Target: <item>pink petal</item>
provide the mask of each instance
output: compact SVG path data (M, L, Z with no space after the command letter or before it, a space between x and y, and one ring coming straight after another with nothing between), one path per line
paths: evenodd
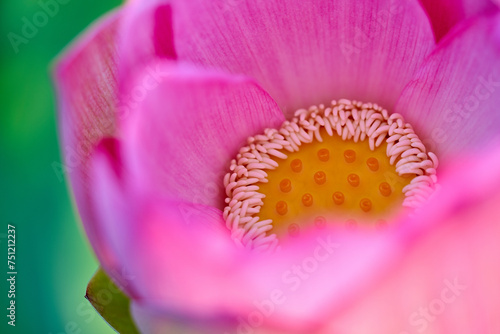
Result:
M100 262L107 273L122 290L132 297L137 296L130 282L130 276L119 257L123 247L127 247L123 242L126 238L129 223L133 213L126 204L125 194L130 176L127 169L123 165L121 154L121 143L113 138L104 138L99 143L92 154L89 171L89 183L88 187L92 193L89 205L94 212L93 221L99 236L98 249L109 255Z
M77 206L87 234L94 249L99 259L109 270L114 262L113 255L107 248L102 236L91 202L95 193L89 187L90 178L89 171L89 159L96 145L103 137L111 135L115 132L115 90L117 85L115 80L116 70L116 46L118 38L117 30L121 17L121 12L117 11L110 14L91 27L85 34L60 57L54 69L54 78L57 88L58 97L60 130L62 135L62 149L65 163L61 166L53 166L61 169L70 179Z
M249 136L262 133L265 128L279 127L285 118L274 101L262 89L249 79L242 77L195 70L191 68L170 66L165 63L158 63L152 65L140 74L135 87L143 88L144 98L136 103L136 108L126 120L124 133L125 147L127 155L137 179L150 189L156 189L169 198L221 207L224 197L223 178L229 167L230 163Z
M419 3L415 0L395 3L389 0L337 1L296 0L276 1L193 0L189 1L171 1L175 49L179 60L187 60L205 67L221 69L255 78L261 85L278 103L288 118L298 108L308 107L313 104L326 103L333 99L347 98L376 102L389 109L393 107L403 87L434 46L434 40L429 22ZM144 13L144 19L154 17L151 13ZM166 2L156 0L157 7Z
M191 320L183 326L205 321L214 325L233 328L240 326L240 317L246 319L260 305L267 305L277 292L281 296L277 299L286 299L285 303L273 306L272 317L264 320L259 326L285 329L289 332L317 328L324 317L329 318L328 307L335 306L359 292L360 288L367 289L373 275L378 276L395 257L390 254L399 254L395 243L388 235L384 237L345 235L340 231L335 231L342 248L336 253L332 253L337 246L332 241L330 236L315 235L283 253L272 255L252 255L242 251L236 251L229 236L216 228L221 226L221 213L214 209L185 203L157 202L143 207L130 223L130 230L125 231L120 256L124 270L133 278L130 282L140 301L163 312L160 317L168 323L175 320L175 314ZM297 277L291 273L295 265L304 263L316 253L320 253L325 266L303 281L296 282ZM137 198L128 204L141 203ZM209 223L214 229L205 228ZM325 248L326 243L334 248ZM353 286L354 277L359 277Z
M183 269L178 263L168 263L167 257L163 257L165 261L160 265L145 259L138 261L130 251L136 248L135 244L141 244L140 248L144 247L153 250L145 252L151 254L151 259L155 258L155 249L172 247L172 254L176 254L176 238L169 240L168 245L159 245L154 240L169 238L180 231L186 235L189 228L197 230L191 234L204 233L198 244L200 248L208 237L215 243L225 244L234 247L231 243L228 230L224 229L221 221L222 217L221 210L179 202L156 204L144 201L144 195L137 189L131 190L131 176L128 170L122 163L118 147L118 142L114 141L115 146L112 150L111 139L107 139L98 146L92 160L92 171L93 181L91 185L94 192L93 205L98 213L97 218L106 246L119 261L119 265L115 265L108 274L117 274L122 287L128 292L139 297L146 297L151 300L156 297L145 294L143 289L135 285L137 281L144 282L149 274L158 275L150 271L146 272L135 271L136 266L144 262L152 271L170 270L174 268ZM156 280L152 280L147 291L157 291L161 293L162 289L155 285ZM187 254L179 254L182 256L174 256L173 261L185 260L192 263ZM155 218L159 211L164 213L162 222ZM175 279L177 275L172 276L169 271L160 277L168 277ZM151 220L151 224L141 224L142 219ZM163 280L162 285L173 286L168 282ZM150 240L143 240L144 233L148 236ZM208 265L212 265L212 261L204 261ZM190 246L193 251L197 249ZM208 252L203 253L208 256Z
M423 6L427 11L431 21L437 40L439 40L443 37L459 22L479 14L493 8L494 7L491 0L420 0Z
M97 201L102 224L124 270L132 277L130 289L146 304L167 312L167 317L177 314L194 319L225 319L222 325L238 327L260 308L279 292L281 302L274 304L269 316L262 318L259 326L285 330L289 332L319 329L325 321L341 310L345 312L367 291L378 291L378 282L401 257L416 250L437 232L441 243L446 244L445 235L439 234L441 230L450 231L450 225L455 221L463 221L458 225L467 225L466 233L475 228L483 234L497 235L497 231L466 216L465 220L459 217L463 210L481 210L484 199L494 197L500 186L500 151L492 150L455 164L457 168L445 174L442 192L412 221L408 221L377 235L362 233L348 233L335 229L311 233L285 247L282 252L272 255L251 254L235 250L227 232L223 230L220 210L199 205L154 199L156 191L145 188L135 188L135 183L128 183L126 188L105 185L110 182L119 182L119 178L110 177L114 165L96 163L95 186L98 194ZM303 278L298 279L294 268L301 264ZM310 268L310 258L318 258L315 270ZM446 259L446 254L452 254L450 246L442 257L436 256L438 260ZM432 252L437 253L440 245L433 245ZM452 264L461 265L462 257ZM469 267L471 263L465 262L463 269ZM484 307L490 307L488 298ZM458 239L464 239L465 231ZM475 276L468 272L467 278ZM399 318L388 322L395 323Z
M136 1L127 4L123 9L124 15L121 26L122 32L127 38L122 40L120 45L121 59L121 72L122 78L126 79L128 74L147 64L155 58L169 59L174 60L177 58L174 41L172 22L172 11L171 6L167 3L157 4L150 1Z
M500 183L500 151L496 149L457 162L454 169L445 173L442 192L414 219L377 235L358 233L347 233L337 230L315 232L274 255L253 255L234 251L222 233L212 231L199 224L211 221L216 224L220 213L201 206L187 206L187 211L167 203L152 203L140 211L138 223L132 223L120 258L133 277L132 284L138 290L143 306L159 310L155 320L164 325L176 322L181 326L197 325L201 323L235 329L242 328L253 319L258 323L257 329L277 330L289 332L315 332L334 319L326 333L367 333L364 321L373 327L370 333L401 333L411 328L407 317L422 305L428 305L447 286L446 279L452 283L459 276L459 283L472 285L471 296L464 298L464 307L432 325L440 329L465 327L457 333L470 333L484 324L494 329L498 297L494 292L500 273L496 268L500 231L497 224L500 214L498 207ZM322 244L328 243L328 231L334 235L333 240L339 244L330 255ZM304 279L290 273L296 265L301 266ZM311 258L324 258L314 270L310 265ZM278 302L268 303L279 292ZM269 315L256 317L256 311ZM188 212L190 219L181 213ZM478 310L472 312L468 305ZM464 312L467 316L457 317Z
M496 13L479 17L465 24L451 36L443 41L404 91L395 111L403 114L414 126L429 149L438 154L441 160L451 155L487 142L497 135L500 127L500 114L497 109L500 104L500 15Z
M128 237L121 242L128 242L128 246L122 249L124 266L134 277L133 283L142 299L147 301L149 305L170 306L178 313L193 311L212 313L209 309L212 305L217 309L213 302L219 299L219 304L238 305L238 301L231 302L227 299L231 294L237 300L244 292L239 292L235 284L227 284L233 269L238 266L235 260L235 246L232 242L228 231L224 229L221 211L214 208L180 202L148 203L136 216L144 223L131 225L130 230L126 231ZM226 283L226 293L220 296L220 288ZM148 253L147 258L138 258Z
M298 292L287 295L290 301L276 309L276 316L266 321L272 327L283 327L290 331L319 326L318 317L327 310L324 306L332 304L332 296L337 296L333 302L347 298L361 287L366 287L370 277L366 273L380 272L391 262L398 246L391 234L375 237L371 235L354 235L335 230L331 231L331 235L313 234L298 242L282 253L272 255L250 254L243 250L236 250L222 219L221 210L189 203L166 201L154 198L156 191L136 187L126 168L118 167L116 161L120 161L104 150L98 150L93 160L93 188L95 192L94 204L99 214L98 222L104 232L106 243L120 263L115 268L124 278L120 282L133 297L161 310L170 310L167 318L180 314L184 318L192 319L188 323L208 321L224 327L234 328L240 326L239 317L253 313L255 300L263 304L276 289L290 293L290 277L283 281L283 274L317 252L331 261L326 263L321 275L312 277ZM351 287L352 277L365 277L358 281L354 289L345 289L346 285ZM346 245L337 253L334 241ZM314 286L324 286L323 291L315 290ZM363 254L359 254L360 247L366 250ZM338 240L332 241L332 234Z
M205 305L218 297L215 290L204 290L208 286L218 286L221 273L229 273L235 264L235 246L222 220L222 212L214 208L189 203L158 200L139 189L135 188L127 169L122 166L117 174L116 162L108 152L98 149L93 159L93 180L92 187L95 191L94 205L98 213L98 221L104 233L106 243L121 264L113 268L128 278L124 281L125 289L140 300L147 300L149 305L165 305L171 301L176 309L182 310L186 304ZM233 284L228 290L236 288ZM181 296L181 300L176 299Z
M396 268L369 293L357 302L347 306L321 333L398 333L402 334L417 333L452 333L457 334L480 333L500 333L500 319L497 314L500 307L500 290L497 285L500 278L500 245L498 241L500 237L500 211L499 172L500 153L497 149L491 153L497 155L481 163L482 167L471 172L468 168L477 163L463 162L461 171L457 171L457 176L478 178L480 186L471 184L472 188L451 187L446 191L462 193L473 190L476 201L471 205L463 201L457 203L451 215L445 219L428 214L428 218L438 223L430 232L417 239ZM435 203L435 207L441 203Z
M202 320L179 316L175 314L167 316L162 311L136 301L131 302L131 311L135 323L141 333L154 334L175 334L179 333L200 334L212 334L231 333L231 327L224 324L224 319L213 319Z

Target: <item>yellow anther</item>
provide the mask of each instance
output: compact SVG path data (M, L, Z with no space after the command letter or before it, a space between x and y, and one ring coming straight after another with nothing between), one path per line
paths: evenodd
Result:
M356 152L353 150L346 150L344 153L344 158L347 163L353 163L356 159Z
M302 170L302 161L299 159L295 159L291 162L290 166L292 170L293 171L297 173L301 172Z
M286 193L290 192L292 188L292 184L290 180L291 179L283 179L280 183L280 189L281 191Z
M370 170L376 172L374 171L378 171L379 167L379 162L376 158L372 157L367 160L367 164Z
M344 199L344 194L341 192L335 192L332 197L335 204L340 205L344 203L345 197Z
M360 208L365 212L369 212L372 208L372 203L369 199L365 198L360 201Z
M382 182L379 186L379 190L382 195L386 197L390 196L392 192L391 186L386 182Z
M285 215L288 211L288 206L286 202L284 201L279 201L276 205L276 209L277 213L281 215Z
M326 175L323 171L319 171L315 173L314 177L314 181L319 185L321 185L325 183L326 181Z
M347 179L349 184L354 187L358 187L360 183L360 179L358 175L353 173L351 175L350 173Z
M328 161L330 157L330 153L328 149L320 149L317 154L320 161L326 162Z
M308 207L312 205L313 203L313 198L311 194L307 193L302 196L302 203L306 206Z

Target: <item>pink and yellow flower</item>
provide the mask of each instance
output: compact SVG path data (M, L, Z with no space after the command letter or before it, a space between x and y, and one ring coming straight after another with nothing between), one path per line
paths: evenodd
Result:
M59 97L62 140L65 163L82 221L95 253L106 272L121 285L132 300L132 313L141 331L155 333L187 331L209 333L233 332L242 333L500 333L500 265L500 152L498 145L500 122L500 13L494 2L485 0L396 1L390 0L290 0L284 1L206 0L136 0L106 16L72 46L59 61L55 74ZM222 180L238 151L247 144L247 138L263 133L266 128L278 128L299 109L341 98L376 103L409 121L427 148L439 157L440 191L411 215L399 215L386 229L376 232L346 230L330 222L324 229L308 229L297 239L289 240L279 252L265 254L236 247L223 215L225 192Z

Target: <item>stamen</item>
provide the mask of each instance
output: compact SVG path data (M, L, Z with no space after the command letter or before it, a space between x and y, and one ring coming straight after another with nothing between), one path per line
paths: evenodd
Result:
M379 189L381 194L386 197L390 196L392 192L390 185L386 182L384 182L380 184Z
M286 202L284 201L279 201L276 205L276 209L277 213L281 215L285 215L288 211L288 207Z
M291 121L285 121L280 129L266 129L263 134L248 138L248 145L240 149L236 159L231 161L230 172L223 178L227 197L224 212L226 224L236 242L246 248L273 251L279 246L278 233L282 228L277 226L278 221L290 221L290 216L301 212L314 215L314 225L318 228L325 228L327 220L324 216L329 210L337 216L339 210L353 209L353 200L364 218L381 216L390 207L383 203L397 202L394 193L404 195L403 207L413 209L420 207L434 192L437 183L436 170L439 161L434 153L428 151L410 126L399 113L390 115L387 111L374 104L345 100L341 100L326 107L322 105L298 110ZM367 141L373 156L367 156L361 145L359 150L350 144L337 156L341 141L355 143ZM331 174L331 169L341 163L350 171L341 180L337 174ZM289 236L295 237L300 234L301 226L293 222L286 230ZM296 157L299 152L314 149L314 144L321 146L315 151L315 158L308 156ZM367 197L360 197L375 181L378 188ZM283 198L267 198L265 194L274 193L272 184L276 184L276 189ZM291 161L286 166L290 172L281 175L282 163L290 157ZM354 228L359 225L356 219L349 218L346 225ZM387 224L386 219L377 219L374 225L380 228ZM302 192L306 183L311 191ZM378 152L380 147L388 163ZM392 164L394 172L386 170ZM327 194L331 191L325 200L322 194ZM363 177L368 172L374 175ZM382 175L385 180L376 180ZM294 178L302 178L300 183ZM267 209L272 202L272 210ZM372 202L376 196L378 202ZM362 166L367 170L363 173ZM303 179L308 174L310 178Z
M326 181L326 176L325 172L321 171L319 171L314 174L314 182L315 180L316 184L321 185L325 183Z
M302 161L300 159L296 159L291 162L291 169L296 173L300 173L302 170Z
M322 149L318 151L318 157L321 161L325 162L329 161L330 156L329 154L329 150L327 149Z
M344 203L345 199L344 194L342 192L338 192L338 191L333 194L333 200L335 204L340 205Z
M372 157L367 160L367 164L370 170L375 172L376 171L379 169L379 163L377 159L373 157Z
M353 163L356 159L356 155L355 151L351 150L346 150L344 153L344 157L346 162L349 163Z
M302 202L304 206L309 207L312 205L313 205L313 198L311 194L307 193L302 196Z
M365 212L366 212L370 211L372 207L372 203L369 199L365 198L360 201L360 208Z
M358 187L360 183L360 179L358 175L353 173L354 174L349 174L348 178L347 179L349 184L353 187Z

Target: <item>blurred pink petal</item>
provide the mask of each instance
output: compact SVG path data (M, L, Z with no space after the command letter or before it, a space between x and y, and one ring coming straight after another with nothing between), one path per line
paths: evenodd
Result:
M400 239L391 234L376 236L368 234L347 233L337 230L311 234L277 254L253 254L243 250L237 250L224 226L220 210L195 204L159 200L133 188L120 188L118 177L112 177L111 160L108 166L96 162L95 187L99 191L96 200L101 211L100 222L109 234L109 241L122 263L121 271L131 276L130 289L136 292L138 298L151 307L158 307L161 311L170 310L173 314L166 316L175 318L177 314L199 321L208 320L226 326L239 327L238 318L247 316L254 310L256 302L264 303L275 290L281 290L286 296L286 303L277 307L271 318L265 320L266 326L273 328L284 328L289 331L316 328L330 315L329 309L333 304L337 307L370 284L372 277L383 272L394 258L400 245ZM312 256L317 256L326 266L303 282L297 279L292 272L295 265L306 260ZM352 282L355 277L361 277L354 286Z
M103 265L134 300L134 313L141 328L148 333L187 330L197 332L246 331L249 324L261 333L404 333L418 328L409 317L421 306L430 305L455 278L469 286L452 305L429 322L429 330L441 333L496 333L499 325L494 316L500 294L496 288L500 271L491 265L498 262L499 210L494 206L500 199L500 153L494 146L458 163L450 158L466 149L481 149L498 134L500 119L495 107L499 105L500 14L492 13L464 22L439 44L438 49L429 56L434 44L430 23L417 0L396 3L388 0L282 1L165 1L129 2L123 11L107 18L62 59L56 70L61 107L63 143L75 195L87 233ZM377 233L349 231L336 227L307 231L299 238L282 242L283 250L274 254L253 253L236 247L222 217L223 196L222 175L246 139L268 127L278 127L295 109L341 97L376 102L391 110L410 79L395 109L416 126L430 150L439 152L447 171L443 172L442 191L410 219L403 217L391 227ZM116 30L130 38L118 40Z
M93 166L93 174L95 181L92 185L96 193L95 206L99 212L98 219L101 227L105 233L107 243L120 260L119 272L126 273L129 278L126 289L137 292L139 298L145 298L153 302L157 298L161 298L161 290L158 284L179 289L189 284L178 282L167 282L171 279L176 280L183 267L193 272L199 264L188 258L189 252L184 254L185 246L179 247L178 242L187 240L172 237L179 234L194 235L191 239L196 247L191 244L186 244L188 251L199 252L208 241L235 248L231 241L227 230L223 226L221 211L214 208L174 202L162 202L157 205L152 201L145 198L138 189L130 189L128 170L116 166L117 162L109 150L103 149L101 144L95 154ZM144 258L136 264L134 252L138 250L138 256L144 256L143 247L147 247L148 259ZM136 270L138 263L144 263L149 268L145 271ZM155 251L160 249L168 252L164 257L158 258ZM168 244L158 244L155 240L163 240L164 236L168 236ZM207 257L204 265L213 266L214 262L211 258ZM182 265L179 261L187 261L194 266L186 266ZM208 256L208 249L201 252L200 256ZM203 233L203 238L196 239L196 235ZM200 279L195 274L191 279ZM145 234L149 237L148 241L144 240ZM183 295L188 291L177 291ZM171 270L178 272L173 276ZM164 220L158 220L159 214ZM165 273L160 276L157 272ZM189 233L189 229L194 230ZM192 222L191 226L187 225Z
M60 58L56 66L54 74L59 98L59 114L62 138L62 148L64 160L63 172L67 174L70 178L77 206L88 237L101 263L110 271L115 264L114 254L103 239L101 228L97 221L92 203L92 197L96 194L89 186L89 159L96 145L102 138L114 134L116 125L115 110L116 73L117 69L116 59L117 30L121 17L121 11L116 11L103 18L91 28L67 51Z
M163 63L154 63L142 72L134 82L145 91L145 97L140 101L125 122L124 129L124 141L126 156L136 179L147 188L155 189L167 197L179 200L216 206L220 206L224 199L223 178L226 168L249 136L260 133L266 128L274 128L280 125L284 120L283 114L268 94L248 78L198 70L193 68Z
M455 190L455 199L448 218L443 219L432 210L444 203L435 201L431 208L430 213L422 217L434 227L414 241L402 258L400 264L381 281L376 288L345 309L322 333L360 333L430 333L434 334L449 333L459 334L480 333L500 333L500 319L497 314L500 307L500 290L497 285L500 278L500 267L495 264L500 263L500 206L500 150L494 149L486 159L480 155L475 155L460 164L460 168L454 172L453 178L461 178L468 180L469 186L459 183L447 183L450 187L443 190L451 195Z
M123 8L124 17L121 23L121 28L123 35L128 37L120 41L121 53L120 65L121 69L120 73L125 79L129 73L133 73L146 65L156 58L175 60L177 56L174 44L174 40L172 22L172 9L170 4L166 1L161 4L151 1L136 1Z
M173 314L166 316L162 311L134 301L131 305L131 312L133 315L134 320L141 333L158 334L176 334L180 333L191 334L213 334L230 333L231 327L226 325L224 319L206 320L195 319L187 317L183 317Z
M490 140L499 134L500 122L500 114L497 109L500 104L500 15L497 11L492 14L481 16L464 24L451 35L441 42L437 49L424 64L415 77L405 89L395 111L404 115L418 132L429 150L438 153L441 160Z
M396 312L397 316L373 317L368 313L381 314L399 306L404 312L418 310L420 297L432 302L435 286L443 285L447 277L451 283L459 273L467 282L478 282L491 273L496 280L500 271L491 270L485 265L492 262L477 262L478 258L488 259L491 254L498 253L497 239L500 235L496 222L500 211L490 205L498 203L500 183L500 151L491 150L454 163L444 179L442 192L411 221L403 221L395 227L377 235L329 230L312 233L289 245L280 253L273 255L254 255L234 251L231 244L216 230L209 230L204 227L207 217L216 224L218 213L210 214L211 209L183 204L185 208L158 203L141 210L142 216L130 217L130 231L125 232L121 258L126 269L134 278L132 284L149 307L159 307L172 313L159 313L156 321L171 326L170 319L182 327L205 322L234 329L250 321L251 314L264 308L273 311L258 325L259 329L293 332L315 332L323 328L325 322L340 314L340 320L332 323L333 328L343 334L345 328L352 328L352 333L366 333L362 319L366 318L372 329L371 333L387 333L389 329L407 330L407 315ZM304 279L290 273L296 265L306 267L306 262L325 257L324 262L317 260L317 268L311 271L303 271ZM497 309L487 303L481 304L481 300L490 300L480 286L472 292L479 294L471 298L482 298L471 305L484 307L487 315ZM462 326L481 326L473 319L464 317ZM474 248L475 258L467 257L469 242L479 244ZM271 295L281 292L279 302L269 307ZM367 296L377 296L375 302L365 302L366 291L371 291ZM329 256L324 244L337 245ZM350 317L351 312L363 312L362 318ZM397 298L387 305L380 300ZM480 242L484 239L488 247L480 248ZM389 273L392 277L387 285L384 280ZM446 232L457 236L446 239ZM142 203L136 199L125 203ZM184 314L180 319L175 314ZM116 209L108 209L112 214Z
M441 39L457 24L461 21L482 13L493 8L492 0L420 0L423 6L427 11L431 21L437 41Z
M388 0L368 0L356 1L342 0L323 2L309 0L269 1L199 0L181 1L172 2L173 28L175 49L179 60L192 62L201 66L221 69L255 78L278 103L288 118L296 109L340 98L348 98L379 103L388 109L392 108L405 84L434 46L434 38L428 19L417 0L394 3ZM141 20L150 20L155 14L145 11ZM158 6L165 5L166 1L155 0Z

